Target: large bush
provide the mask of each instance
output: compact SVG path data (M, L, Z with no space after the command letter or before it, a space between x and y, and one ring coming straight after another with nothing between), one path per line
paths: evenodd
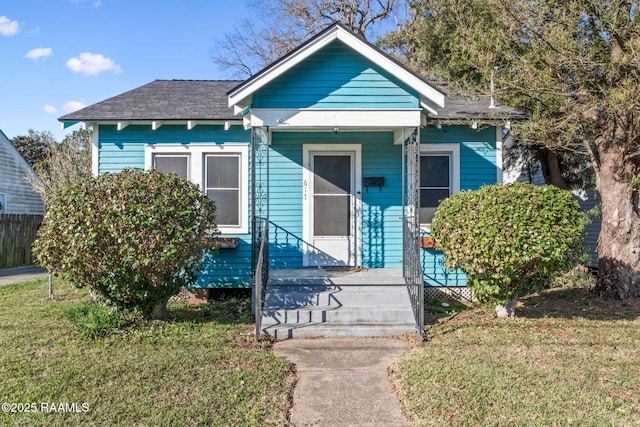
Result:
M181 288L194 283L204 249L210 248L209 234L215 229L215 206L194 184L174 174L164 174L158 171L126 170L116 174L105 174L97 178L88 177L49 201L43 224L33 249L40 265L51 271L62 271L79 287L87 286L96 291L109 302L123 308L135 308L155 317L162 317L167 300Z
M468 275L468 284L479 299L493 299L502 304L498 315L514 316L515 299L520 296L539 290L553 277L569 269L584 259L584 229L586 220L578 205L569 192L552 186L536 186L527 184L485 186L476 191L463 191L452 196L442 202L435 213L431 229L431 234L445 254L445 266L452 270L459 268Z

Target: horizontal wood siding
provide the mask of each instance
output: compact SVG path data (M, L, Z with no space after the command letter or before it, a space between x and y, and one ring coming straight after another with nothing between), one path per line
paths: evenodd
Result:
M227 288L250 287L251 271L251 235L242 235L232 236L225 234L225 237L238 237L238 248L220 249L216 252L210 252L206 254L196 284L192 287L201 288Z
M270 240L269 255L271 268L299 268L303 266L303 254L306 249L306 244L303 239L302 218L302 144L316 134L309 133L273 133L269 156L270 168L269 198L270 204Z
M458 125L456 126L444 126L440 129L434 128L426 128L421 130L421 143L437 144L442 143L460 143L460 190L477 190L483 185L488 185L497 183L495 127L491 127L481 130L474 130L468 126ZM452 272L444 268L444 256L442 252L430 249L422 249L422 262L425 278L425 286L466 286L466 275L458 270Z
M150 125L131 125L122 130L118 131L115 125L99 125L99 173L107 172L111 173L118 172L125 168L144 168L144 148L146 144L177 144L200 143L222 144L227 143L250 142L250 131L246 131L240 126L233 126L227 132L222 125L213 126L207 125L197 126L191 130L186 129L186 125L165 125L152 132Z
M253 108L327 108L331 109L352 108L419 108L418 98L416 94L372 62L343 43L336 40L328 45L311 57L306 59L253 95Z
M212 126L208 125L198 126L189 131L184 125L165 125L152 132L150 125L131 125L120 131L117 130L115 125L101 125L99 129L99 173L116 173L125 168L144 168L145 144L169 144L206 143L217 144L251 142L250 131L246 131L240 126L234 126L226 132L223 126L219 125ZM225 237L238 237L238 248L232 249L221 249L216 253L210 253L205 256L202 270L194 287L203 288L228 287L249 287L251 272L251 235L231 235L225 234Z
M362 176L385 176L385 185L382 189L370 188L368 192L363 187L362 202L362 210L363 244L362 263L364 267L397 267L401 265L402 255L401 208L401 147L393 145L393 132L342 132L337 135L325 132L303 133L284 132L273 134L270 156L270 205L271 235L270 256L272 268L302 268L303 256L307 242L303 242L302 213L303 206L302 177L302 144L362 144Z
M30 214L43 215L45 209L44 204L40 197L33 189L31 185L26 178L33 173L27 162L23 159L7 138L0 131L0 200L3 204L3 207L0 211L7 214Z
M389 132L371 133L364 137L362 153L362 177L383 177L385 181L381 188L376 187L362 188L363 266L367 268L402 267L403 236L402 229L402 146L393 144L393 133Z

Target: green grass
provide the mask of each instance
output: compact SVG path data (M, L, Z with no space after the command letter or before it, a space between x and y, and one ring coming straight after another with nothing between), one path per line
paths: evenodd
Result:
M402 358L392 369L392 375L412 425L453 426L640 426L640 301L603 301L593 296L586 287L564 287L546 291L523 300L517 311L518 318L511 320L495 319L493 307L478 307L442 317L429 326L427 342L416 347Z
M40 426L65 425L134 425L138 426L193 425L283 425L287 423L287 415L295 379L291 364L271 353L268 343L254 344L251 316L247 300L235 300L192 307L182 303L171 304L167 321L136 321L132 326L117 322L106 337L94 339L78 333L76 315L87 311L87 292L60 281L56 282L56 300L47 300L46 279L0 287L0 396L4 402L36 405L35 413L0 413L0 425ZM88 406L87 412L46 413L41 410L43 403L76 403L80 412ZM93 313L92 328L105 324L100 313Z

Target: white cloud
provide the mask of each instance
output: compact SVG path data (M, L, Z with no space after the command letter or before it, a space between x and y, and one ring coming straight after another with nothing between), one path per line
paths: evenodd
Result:
M57 109L55 107L48 104L43 107L43 111L48 114L53 114L57 113Z
M0 16L0 35L7 36L11 36L17 34L19 31L19 24L17 21L11 20L5 16Z
M36 61L41 58L45 58L52 55L52 49L50 48L36 48L31 50L24 56L27 58L32 59Z
M67 67L73 72L80 73L87 75L96 75L105 71L112 71L115 73L121 73L122 71L120 66L115 63L112 59L105 57L101 54L96 54L88 52L84 52L77 57L69 59L66 63Z
M77 111L87 106L87 105L82 102L78 101L70 101L66 103L65 103L63 107L62 108L65 112L69 112L69 113Z
M70 0L71 3L83 4L88 3L92 4L95 8L102 6L102 1L100 0Z

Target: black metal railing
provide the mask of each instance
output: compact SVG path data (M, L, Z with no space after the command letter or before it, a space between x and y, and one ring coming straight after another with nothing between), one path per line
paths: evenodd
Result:
M269 247L269 224L266 218L258 217L254 219L253 236L253 256L252 265L254 293L254 302L255 330L255 338L257 342L261 334L261 326L262 314L267 283L269 275L269 257L268 253Z
M409 295L416 324L416 328L420 339L424 339L424 280L420 257L420 248L419 244L420 232L419 227L414 218L405 216L403 219L403 274Z

